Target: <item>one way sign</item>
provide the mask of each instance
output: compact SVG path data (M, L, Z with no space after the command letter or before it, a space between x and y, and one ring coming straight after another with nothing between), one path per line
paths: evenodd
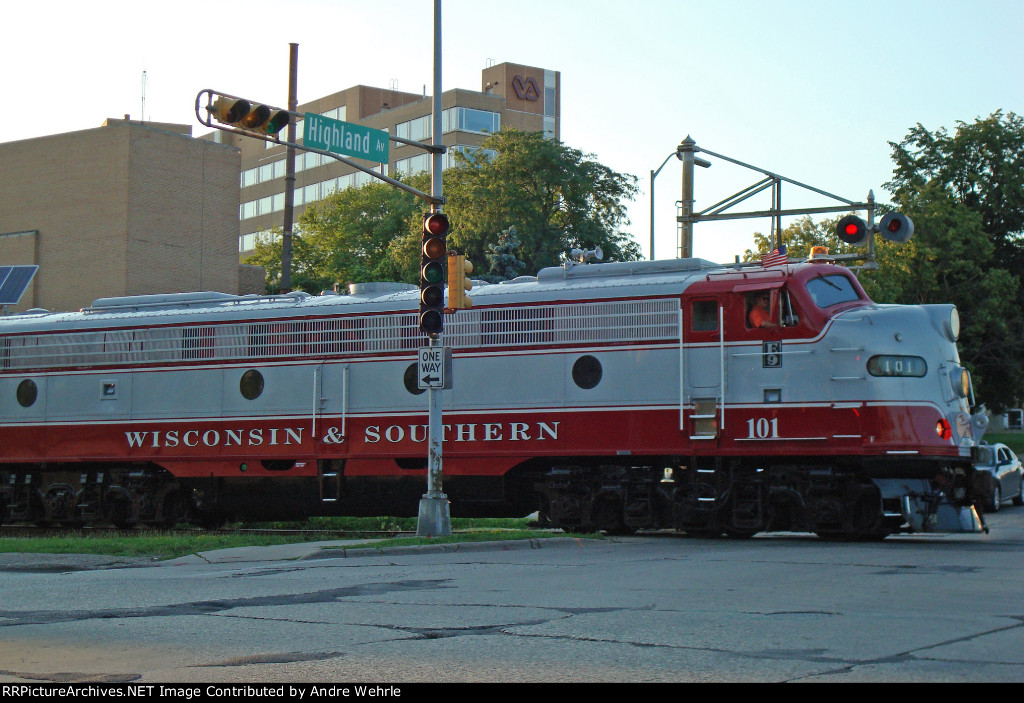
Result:
M418 350L417 376L418 385L419 389L451 389L451 349L444 347L425 347Z

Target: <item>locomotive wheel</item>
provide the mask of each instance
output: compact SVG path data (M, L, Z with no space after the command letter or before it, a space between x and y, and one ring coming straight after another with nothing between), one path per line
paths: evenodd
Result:
M128 529L134 526L135 522L131 517L132 513L130 502L126 497L120 496L114 496L107 499L104 506L104 519L118 529Z
M163 500L161 526L169 529L172 528L185 517L186 509L185 502L180 491L176 490L172 490L167 493Z
M628 535L635 532L625 525L623 515L621 501L617 495L609 493L604 493L597 496L593 501L590 512L590 518L585 527L590 531L603 531L610 535Z

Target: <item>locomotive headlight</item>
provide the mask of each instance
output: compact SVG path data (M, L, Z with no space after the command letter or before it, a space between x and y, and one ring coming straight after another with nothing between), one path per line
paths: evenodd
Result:
M961 397L965 398L969 396L971 388L971 383L969 371L961 367L959 377L959 386L958 390Z
M948 324L948 330L953 342L957 341L960 333L960 317L957 309L955 306L951 308Z

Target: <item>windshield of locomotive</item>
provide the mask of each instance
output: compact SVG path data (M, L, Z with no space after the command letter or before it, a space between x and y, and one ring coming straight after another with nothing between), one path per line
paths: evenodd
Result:
M850 280L846 276L839 274L820 276L807 282L806 288L812 299L818 307L825 308L844 302L859 300L860 296L854 288Z

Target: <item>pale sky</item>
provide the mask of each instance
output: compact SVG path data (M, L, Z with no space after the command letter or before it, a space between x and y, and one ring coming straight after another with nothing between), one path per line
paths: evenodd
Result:
M649 254L650 175L688 134L702 147L854 201L863 201L870 189L882 203L890 197L882 185L892 177L890 141L900 141L917 122L932 130L1002 111L1024 114L1024 4L1018 0L780 0L630 0L443 0L443 88L480 89L480 71L490 63L512 62L561 71L561 140L620 172L637 176L640 193L631 204L628 230ZM194 115L195 95L205 87L279 105L287 104L288 42L299 43L299 103L359 84L431 92L433 0L309 0L232 2L181 0L173 3L103 0L83 2L52 1L6 5L0 55L7 141L98 127L109 116L191 124L195 135L207 132ZM752 231L769 231L768 219L696 224L693 254L717 262L729 261L753 245ZM656 258L676 256L675 202L681 198L681 165L673 157L656 178ZM760 174L706 155L713 166L696 172L696 208L703 209L762 179ZM784 184L783 208L827 206L833 202ZM766 192L733 209L737 212L768 209Z

